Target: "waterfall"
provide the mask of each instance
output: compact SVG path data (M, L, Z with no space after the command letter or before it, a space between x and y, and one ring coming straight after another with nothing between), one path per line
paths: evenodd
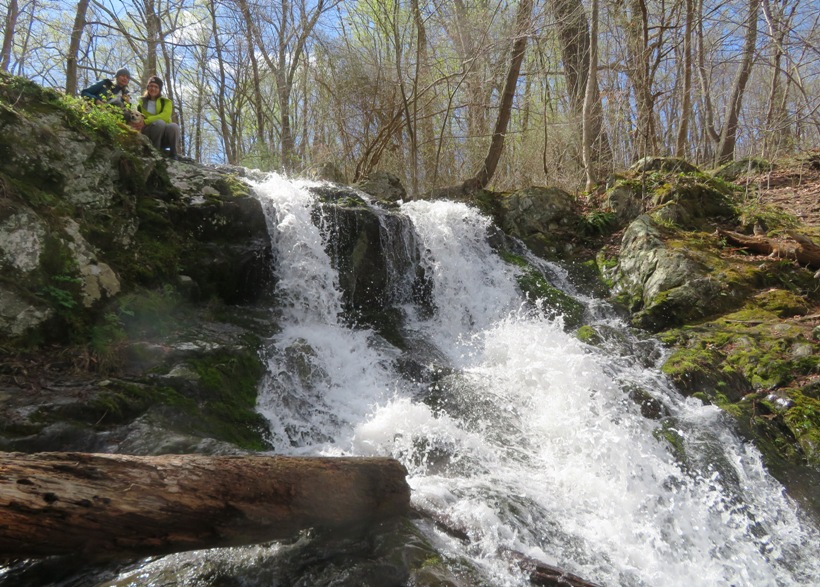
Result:
M322 211L307 185L273 176L255 186L267 214L276 260L279 331L267 345L268 375L260 392L259 409L270 421L278 454L389 455L399 459L408 469L414 507L469 535L468 545L431 526L424 529L448 557L469 559L493 586L528 586L527 580L502 554L514 551L566 569L589 580L608 586L788 586L820 584L820 536L764 468L757 450L736 438L720 409L678 395L649 358L587 346L563 330L561 320L549 320L517 290L515 268L498 257L486 240L490 221L465 204L449 202L410 202L399 208L415 229L412 245L430 281L434 312L419 312L401 296L408 337L436 350L435 381L429 384L413 380L396 366L403 353L368 329L349 326L341 319L342 295L316 215ZM641 348L627 328L597 303L591 317L619 333L627 348ZM629 394L638 391L658 406L659 415L647 418ZM409 247L407 239L391 235L392 246ZM398 286L408 282L404 275L392 275Z

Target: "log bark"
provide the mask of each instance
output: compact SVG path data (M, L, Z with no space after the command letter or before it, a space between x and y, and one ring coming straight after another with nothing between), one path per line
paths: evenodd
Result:
M0 453L0 556L30 558L54 555L74 554L93 559L132 558L206 548L252 544L291 537L301 529L317 527L337 530L369 523L405 513L409 507L410 492L404 467L395 460L384 458L351 458L172 455L149 457L76 453Z
M734 232L719 229L716 234L720 237L725 237L728 243L744 248L756 253L784 259L794 260L799 263L815 269L820 268L820 247L806 236L792 231L788 231L789 239L774 238L762 236L749 236Z

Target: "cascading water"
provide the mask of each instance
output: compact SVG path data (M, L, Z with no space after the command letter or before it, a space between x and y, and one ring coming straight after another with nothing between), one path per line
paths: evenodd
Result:
M529 584L504 553L518 552L607 586L783 586L820 584L820 536L763 468L758 452L736 439L717 408L680 397L645 359L590 348L562 330L561 320L549 320L517 291L514 268L501 260L487 243L488 220L466 205L448 202L414 202L401 205L419 237L419 259L432 283L433 316L405 303L406 328L411 337L437 349L438 373L432 386L410 381L394 366L401 352L370 331L346 326L341 319L342 297L323 236L313 220L318 205L306 186L274 176L255 186L267 212L277 263L280 332L269 342L269 375L260 394L259 409L271 422L277 453L391 455L407 466L415 507L469 535L468 546L441 533L433 538L446 555L469 558L491 586ZM645 417L629 391L639 390L657 404L660 415ZM629 343L629 331L620 325L620 337ZM398 287L409 280L394 276ZM611 326L616 319L601 315Z

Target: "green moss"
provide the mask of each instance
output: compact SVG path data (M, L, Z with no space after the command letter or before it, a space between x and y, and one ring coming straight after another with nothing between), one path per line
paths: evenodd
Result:
M820 465L820 400L806 396L796 390L789 392L789 398L792 403L784 415L784 421L799 444L805 456L807 463L814 466Z
M730 162L723 165L714 171L715 178L727 181L734 181L744 174L755 174L769 171L773 168L772 164L763 159L757 158L744 158L739 160Z
M567 294L551 285L541 274L534 269L527 269L517 276L517 282L522 291L535 302L541 306L549 318L553 319L558 316L563 316L565 327L569 329L577 328L583 322L584 306L579 302Z
M110 381L104 390L89 401L69 404L40 414L39 419L44 422L67 420L104 429L129 422L151 409L164 413L170 428L182 433L221 440L248 450L267 450L269 446L264 438L267 431L267 422L255 411L257 386L264 369L255 352L249 348L235 348L207 354L191 362L191 367L197 378L196 382L171 379L169 384L154 385L148 380L141 382Z
M178 233L170 221L164 204L156 198L141 197L137 206L139 229L134 236L133 243L129 248L115 247L109 251L109 262L125 281L144 286L154 286L169 281L174 281L179 272L180 260L184 253L184 235Z
M783 210L782 208L759 202L756 198L745 198L735 204L738 211L739 222L742 226L750 228L757 222L762 223L766 228L767 232L772 233L779 233L789 229L799 228L801 223L796 217Z
M673 419L666 417L661 422L661 426L655 429L653 433L656 439L665 443L674 457L681 463L686 463L686 453L684 439L676 427Z
M222 196L229 197L245 197L251 195L250 185L232 175L219 179L214 185L215 189L217 189Z
M501 225L501 220L503 216L504 212L502 200L505 194L501 193L492 192L488 190L480 190L471 195L471 203L479 209L484 214L494 219L495 224Z
M267 429L267 424L263 417L255 411L258 382L264 373L264 368L257 354L249 349L242 352L217 352L192 362L193 369L199 375L204 395L200 398L199 409L202 419L200 428L211 436L251 450L264 450L268 448L264 435Z
M533 267L521 256L502 250L499 255L507 262L521 269L516 278L521 291L533 301L542 305L549 318L553 319L558 316L563 316L566 329L574 329L582 324L584 312L584 306L579 302L567 294L551 285L541 273Z
M603 338L599 334L594 328L588 325L583 325L576 332L576 336L580 341L593 346L599 346L603 342Z

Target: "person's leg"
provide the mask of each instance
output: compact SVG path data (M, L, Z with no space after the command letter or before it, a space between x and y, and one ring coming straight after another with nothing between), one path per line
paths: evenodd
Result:
M147 136L158 150L162 150L162 145L166 124L163 120L157 120L143 127L141 132Z
M164 148L168 148L172 157L177 157L177 148L179 137L179 126L175 123L165 124L162 143Z

